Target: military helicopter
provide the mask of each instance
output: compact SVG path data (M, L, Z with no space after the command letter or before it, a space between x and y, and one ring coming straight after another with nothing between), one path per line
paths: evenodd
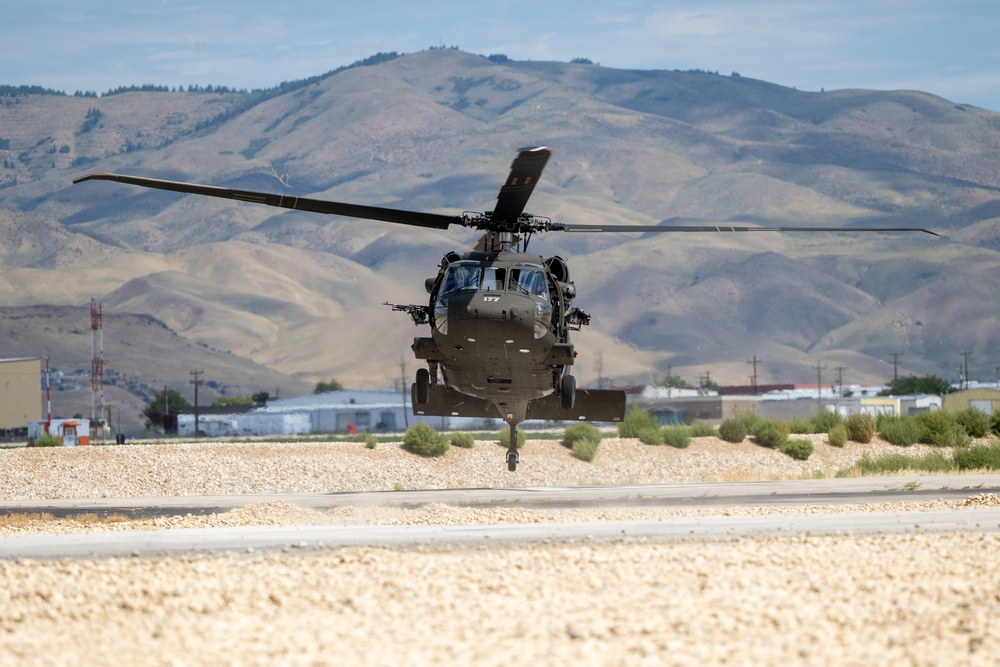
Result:
M719 226L668 226L564 224L523 211L552 153L548 147L527 147L519 150L492 212L449 215L359 205L111 173L91 173L72 181L107 180L151 188L216 197L305 211L439 229L455 225L485 232L469 253L450 252L443 257L436 275L424 281L429 297L428 305L384 304L410 315L415 325L430 325L430 336L416 337L411 347L417 359L427 363L418 370L410 391L414 415L501 418L509 425L508 469L515 472L519 461L516 426L527 419L614 422L623 419L626 401L623 390L578 389L570 368L577 357L569 333L589 324L590 316L572 305L576 292L566 261L557 256L546 258L526 252L534 233L557 231L572 233L617 232L915 232L936 233L916 228L847 228Z

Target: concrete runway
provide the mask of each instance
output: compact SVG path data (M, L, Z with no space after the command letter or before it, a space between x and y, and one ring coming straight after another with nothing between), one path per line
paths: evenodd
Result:
M0 558L44 559L129 556L154 556L258 550L306 550L361 546L467 545L548 540L623 539L726 539L769 535L926 532L1000 532L1000 508L979 508L941 511L869 512L728 517L670 518L659 520L453 526L279 526L110 532L57 535L36 534L0 538ZM770 482L669 484L640 486L497 489L457 489L383 492L4 502L0 512L47 512L59 515L85 513L118 513L136 516L220 512L258 502L278 500L321 511L341 505L413 507L433 503L482 507L510 506L540 508L658 507L687 508L784 505L791 506L907 502L940 499L961 499L981 493L1000 493L1000 475L966 475L958 476L910 476Z

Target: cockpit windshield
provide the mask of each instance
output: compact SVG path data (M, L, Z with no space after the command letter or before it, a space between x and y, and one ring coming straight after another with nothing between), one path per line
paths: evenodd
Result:
M518 292L535 296L548 300L548 290L545 273L541 268L520 266L511 270L509 287L510 291Z
M474 290L479 288L480 284L480 266L478 262L464 260L455 262L448 266L441 289L441 294L446 294L460 290L464 290L469 289Z

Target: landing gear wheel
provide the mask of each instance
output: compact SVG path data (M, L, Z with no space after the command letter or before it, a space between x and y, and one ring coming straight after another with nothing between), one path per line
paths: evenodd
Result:
M567 374L563 376L561 383L561 402L563 410L569 410L573 409L575 402L576 384L574 376Z
M512 472L516 470L519 460L519 454L517 450L517 430L516 425L512 420L509 424L509 444L508 451L506 456L507 460L508 470Z
M427 403L429 398L430 382L430 377L428 369L424 368L419 368L416 373L416 388L415 397L418 404L423 405Z

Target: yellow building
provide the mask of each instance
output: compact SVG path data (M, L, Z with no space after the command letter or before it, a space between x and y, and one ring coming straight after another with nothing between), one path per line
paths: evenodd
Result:
M979 410L989 415L1000 411L1000 390L989 388L976 388L967 390L954 392L943 396L943 409L954 412L961 411L971 407Z
M29 421L41 419L42 415L41 384L41 358L15 358L13 359L0 359L0 430L13 429L26 429Z

